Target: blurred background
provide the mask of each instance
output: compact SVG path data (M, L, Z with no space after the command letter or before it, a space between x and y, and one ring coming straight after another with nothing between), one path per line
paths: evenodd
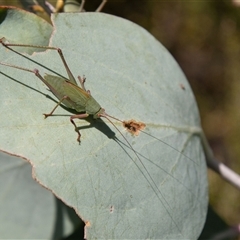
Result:
M217 158L236 172L240 174L240 109L240 13L240 0L185 1L177 0L173 1L149 0L108 0L103 12L122 17L136 23L146 29L166 47L180 65L191 85L198 104L202 122L202 127ZM224 181L215 173L209 170L209 192L210 198L208 218L200 239L208 239L231 226L233 227L240 223L240 192L232 186ZM43 1L27 0L24 7L29 10L50 21L49 14L56 7L57 1L49 0L50 6ZM95 11L102 0L87 0L84 7L86 11ZM22 7L21 1L0 0L0 5L10 5ZM58 1L57 9L61 11L61 1ZM221 239L240 239L236 236Z

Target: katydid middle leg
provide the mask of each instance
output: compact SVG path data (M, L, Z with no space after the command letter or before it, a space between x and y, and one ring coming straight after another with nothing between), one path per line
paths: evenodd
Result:
M72 115L70 118L71 123L74 125L75 129L75 131L76 131L78 135L77 140L80 144L81 140L80 142L81 135L80 132L77 127L73 119L77 119L75 118L80 119L86 118L90 115L86 113L82 113L84 114L80 114Z

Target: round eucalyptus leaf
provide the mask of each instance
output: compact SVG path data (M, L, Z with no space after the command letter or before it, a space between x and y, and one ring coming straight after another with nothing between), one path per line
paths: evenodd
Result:
M184 75L175 61L165 48L145 30L133 23L117 17L101 13L70 13L56 15L52 18L54 29L49 45L61 48L68 65L78 82L77 76L86 77L85 87L107 113L122 120L133 119L144 123L147 127L137 136L132 136L119 121L111 119L117 129L106 118L94 120L91 116L86 119L74 120L81 132L81 145L76 141L77 135L69 119L71 115L76 113L64 107L58 107L52 116L45 119L42 114L51 112L58 101L43 83L32 73L0 65L0 71L6 75L0 75L1 87L0 105L2 114L0 121L0 150L24 157L30 161L37 181L49 189L59 198L72 207L86 224L85 235L87 239L196 239L200 234L205 221L208 201L206 167L204 154L199 135L201 129L198 111L194 96ZM38 69L42 76L46 73L53 75L58 74L68 78L66 70L56 50L43 50L25 58L0 47L0 61L30 69ZM52 86L55 91L61 91L59 84ZM78 104L84 104L82 97Z

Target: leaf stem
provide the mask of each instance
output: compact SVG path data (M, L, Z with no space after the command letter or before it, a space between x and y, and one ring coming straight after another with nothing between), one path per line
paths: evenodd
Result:
M224 164L219 161L215 158L211 149L209 145L205 135L203 131L201 131L200 135L204 150L208 167L210 168L221 176L231 184L240 190L240 175L235 172L229 168Z

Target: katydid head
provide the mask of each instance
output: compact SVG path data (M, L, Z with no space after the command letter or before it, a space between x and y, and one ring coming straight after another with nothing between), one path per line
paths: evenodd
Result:
M97 113L93 114L93 118L96 119L101 117L105 115L106 113L105 114L105 109L104 108L100 108L100 109Z

